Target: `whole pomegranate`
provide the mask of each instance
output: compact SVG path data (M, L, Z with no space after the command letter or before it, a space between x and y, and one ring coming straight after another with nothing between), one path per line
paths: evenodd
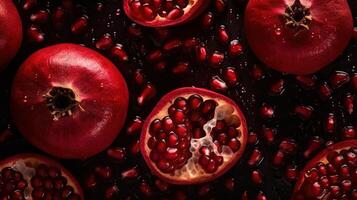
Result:
M110 61L98 53L82 46L71 44L58 44L40 50L31 55L21 66L13 82L11 98L11 113L16 126L26 139L32 144L45 152L61 158L76 158L83 159L91 156L103 150L111 144L124 124L128 108L128 91L126 83L121 74Z
M342 52L350 41L352 34L353 24L352 15L346 0L333 0L329 1L319 0L269 0L265 1L257 0L250 0L245 11L244 29L250 46L259 59L264 62L267 66L279 71L294 74L310 74L316 72L324 67L337 58Z
M247 134L247 126L245 118L241 110L231 99L219 94L205 89L197 88L179 88L167 94L160 100L147 118L143 127L140 140L141 152L146 162L153 174L170 183L177 184L192 184L210 181L218 177L231 168L239 159L242 155L246 146Z
M20 47L22 40L22 25L20 17L16 8L12 1L13 0L1 0L0 3L0 60L0 70L3 70L9 63L16 54Z

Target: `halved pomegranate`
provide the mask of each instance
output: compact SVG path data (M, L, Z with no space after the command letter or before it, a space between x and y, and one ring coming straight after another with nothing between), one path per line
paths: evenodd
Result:
M166 0L155 0L151 1L147 0L124 0L123 3L124 10L127 16L132 20L141 25L151 27L163 27L176 25L184 23L189 21L193 19L199 15L208 6L209 2L208 0L174 0L170 1Z
M293 197L294 200L325 199L323 200L332 199L336 199L340 200L344 199L348 200L357 199L357 140L348 140L329 146L310 161L309 162L302 171L298 180L295 186Z
M3 200L45 200L54 199L71 200L83 200L84 198L82 190L77 181L70 173L70 172L54 160L35 154L20 154L8 158L0 162L0 199Z
M22 40L22 25L21 20L15 5L12 0L1 0L0 3L0 60L0 70L2 70L8 65L11 60L16 54L20 47Z
M12 116L16 126L28 141L38 148L48 153L61 158L73 158L84 159L98 153L108 147L117 136L125 121L128 107L128 90L124 79L113 63L97 52L79 45L69 44L59 44L42 49L31 55L21 66L17 73L12 87L11 104Z
M239 107L230 99L220 94L204 89L202 88L183 88L177 89L167 94L160 100L147 118L143 127L140 140L141 152L146 162L153 174L170 183L175 184L193 184L205 182L215 179L231 168L239 159L242 155L246 146L247 134L247 126L245 118Z

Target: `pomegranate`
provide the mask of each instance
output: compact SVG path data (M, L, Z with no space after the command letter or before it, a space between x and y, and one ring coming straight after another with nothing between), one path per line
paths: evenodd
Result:
M21 66L17 73L12 87L11 104L12 116L16 126L26 139L36 147L52 155L63 158L76 158L83 159L91 156L103 150L111 144L124 124L128 107L128 90L124 79L115 66L107 59L94 51L78 45L70 44L59 44L42 49L31 55Z
M22 40L22 25L20 17L15 6L11 0L2 0L0 3L0 25L1 29L0 30L0 70L3 70L9 63L16 54L20 47Z
M54 160L35 154L19 154L8 158L0 162L0 199L4 200L17 199L15 200L25 199L29 200L48 199L83 200L84 198L82 191L77 181L70 173L70 172Z
M239 107L230 99L217 93L205 89L188 87L177 89L165 95L157 104L145 121L141 135L140 144L142 154L146 162L153 174L170 183L175 184L195 184L210 181L221 175L232 167L239 159L242 155L246 146L247 134L247 126L245 118Z
M306 199L357 199L357 140L347 140L345 141L331 145L321 152L310 161L308 163L302 171L294 189L293 199L299 200Z
M250 0L245 11L245 21L244 27L248 42L256 55L260 59L268 66L279 71L294 74L308 74L313 73L321 69L337 58L342 52L350 41L352 34L353 22L351 12L346 0L333 0L327 2L323 0L269 0L265 1L255 0Z
M182 24L187 22L193 19L203 12L209 4L209 0L191 0L193 1L185 0L176 0L170 1L166 0L162 1L133 0L123 0L123 4L124 10L126 14L129 18L135 22L144 26L153 27L161 27L172 26Z

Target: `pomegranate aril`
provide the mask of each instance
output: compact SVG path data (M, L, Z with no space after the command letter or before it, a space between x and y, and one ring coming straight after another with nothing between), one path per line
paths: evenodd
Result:
M107 50L113 46L113 42L112 38L110 34L107 33L105 34L101 37L99 38L95 44L96 48L100 50Z
M205 114L209 114L209 113L213 112L218 104L216 101L212 100L207 100L205 101L204 101L201 107L201 113Z
M38 27L33 25L31 25L27 30L27 36L30 42L38 43L42 43L45 39L45 35L43 31Z
M305 89L313 89L315 87L316 81L317 78L313 75L298 75L300 76L296 76L296 80L300 86L304 88Z
M350 80L349 74L345 72L341 71L337 71L333 72L330 78L330 82L331 86L335 89L340 87L346 83Z
M316 136L309 140L309 142L307 148L304 152L303 154L305 158L306 158L310 157L310 155L320 148L323 142L323 141L320 137Z
M168 13L167 18L171 20L174 20L180 18L184 13L184 12L181 8L177 7L173 9Z
M248 165L252 166L257 165L261 164L260 163L263 159L263 157L261 151L259 149L255 148L252 153L248 161Z
M283 139L279 146L279 150L286 154L290 154L291 155L296 153L297 149L297 145L295 140L291 138L286 138L288 139Z
M343 100L343 104L347 113L351 115L354 111L357 104L356 103L356 97L354 95L347 93L349 94L346 94Z
M136 166L134 167L133 167L129 169L122 171L121 174L122 179L134 179L138 177L140 173L138 167Z
M273 118L275 113L275 109L272 106L265 104L264 103L260 109L260 115L264 118L268 118L266 119Z
M269 128L263 128L263 136L267 144L273 144L275 139L276 131L275 129Z
M85 15L81 17L76 20L75 21L71 26L71 32L74 34L79 35L77 34L82 34L86 32L89 24L89 20L88 16Z
M317 197L321 194L322 190L320 183L316 182L312 184L311 188L311 192L313 197Z
M32 192L32 197L35 199L41 199L45 196L45 192L44 189L40 188L35 188Z
M347 126L343 128L342 133L342 138L347 139L352 139L356 137L356 132L353 126Z
M174 74L180 74L185 73L189 71L189 63L187 62L179 62L179 63L171 68L171 72Z
M182 46L182 41L178 39L173 39L167 42L163 45L163 50L167 51L171 51L179 48Z
M240 148L241 144L240 141L235 138L231 138L228 143L228 145L232 150L233 152L237 152Z
M198 62L202 62L206 61L207 57L207 51L205 47L203 46L201 46L197 48L196 51L196 58Z
M270 85L269 90L271 95L280 95L284 92L285 88L285 83L283 79L279 79L279 80L275 82Z
M108 179L112 177L112 171L111 167L107 166L99 166L95 168L95 172L100 178L104 179Z
M186 118L186 116L183 110L177 109L176 109L172 115L171 117L174 123L177 124L183 123ZM163 127L164 129L165 131L165 126ZM172 130L171 128L170 130Z
M119 189L117 185L114 185L107 187L104 192L104 196L106 200L109 200L114 198L116 194L117 195L119 193Z
M210 65L213 67L217 67L222 64L222 63L224 59L224 54L220 52L216 51L210 56L209 61Z
M231 57L236 57L242 54L243 50L243 48L241 44L240 44L238 40L232 40L229 45L228 50L228 55Z
M137 101L138 105L142 106L143 105L147 103L154 97L155 97L156 93L156 89L152 84L148 83L149 84L146 84L137 98Z
M325 126L325 131L328 133L334 133L336 126L336 119L334 114L333 113L329 113L326 119Z
M146 181L142 181L140 184L139 189L141 192L143 194L147 197L151 197L152 195L152 191L151 187Z
M108 149L106 153L107 153L107 156L111 158L116 160L117 161L122 161L124 160L126 156L126 152L124 148L118 147L115 147Z
M129 56L128 55L124 49L122 44L115 44L114 48L113 46L111 50L111 55L115 58L122 62L125 62L129 60Z
M222 24L218 30L218 39L221 43L225 44L228 43L229 37L228 32L226 30L225 26L223 25Z
M126 131L127 134L130 135L134 135L139 133L140 132L143 125L143 120L138 116L136 116L130 123L127 128Z
M208 12L204 14L203 15L201 18L201 23L204 29L210 29L208 28L212 27L213 22L214 18L213 14L210 12Z
M232 67L228 67L228 69L227 67L223 73L224 78L227 83L231 86L233 86L237 84L238 83L238 79L236 69Z
M37 0L25 0L23 5L22 8L23 10L27 11L32 9L37 6L38 3Z
M251 180L254 184L259 185L263 183L263 178L261 172L258 170L253 170L251 174Z
M300 106L296 106L295 108L295 112L300 118L304 120L308 120L310 119L313 112L313 108L311 106L307 106L301 105Z
M191 110L198 110L203 102L203 100L201 96L194 94L196 95L191 95L188 99L188 104Z
M45 10L38 10L38 11L32 14L31 13L30 20L35 23L42 24L47 22L49 18L49 11Z
M143 4L141 8L141 12L146 19L147 20L153 20L157 15L157 13L153 9L148 3L144 3L146 4Z
M297 180L298 174L297 166L295 165L291 165L289 166L288 166L285 173L285 177L286 177L288 181L293 181Z
M146 60L149 62L156 62L163 59L163 54L161 50L155 50L151 52L146 56Z
M332 90L331 89L327 83L322 83L324 84L321 84L318 90L318 94L319 92L320 97L322 100L326 100L330 98L332 94Z
M283 164L285 158L285 154L282 151L278 150L280 151L276 151L278 152L274 155L272 163L275 167L281 167Z

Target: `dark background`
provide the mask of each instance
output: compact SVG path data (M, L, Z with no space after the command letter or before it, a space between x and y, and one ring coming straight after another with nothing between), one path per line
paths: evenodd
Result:
M168 69L161 71L154 70L152 64L147 63L144 58L147 53L162 46L165 41L160 41L154 29L140 27L143 36L137 39L130 36L127 30L132 24L125 15L122 9L122 1L117 0L97 1L75 1L76 8L68 16L66 28L60 31L55 31L50 22L39 26L45 35L45 40L41 43L30 42L26 36L26 31L31 24L29 16L38 9L47 9L51 12L61 4L61 0L45 1L39 0L39 4L35 9L26 12L22 10L23 0L16 1L22 17L25 35L22 47L18 55L8 69L0 75L0 127L4 130L9 126L13 136L0 144L0 159L21 152L34 152L43 154L27 143L12 124L9 114L9 97L11 82L20 64L33 52L38 49L55 43L68 42L79 43L95 49L95 41L105 33L112 34L114 43L121 43L129 56L129 62L121 62L112 58L106 51L99 51L104 55L111 59L118 67L125 77L130 89L131 101L127 124L139 115L143 120L162 95L175 88L186 86L209 87L209 79L215 75L222 76L222 70L227 67L234 67L238 70L239 82L238 86L230 87L224 94L230 97L240 105L244 112L248 121L250 131L256 132L260 138L260 142L254 146L247 146L243 159L226 174L209 184L210 191L205 197L198 197L197 192L203 185L185 187L173 186L166 192L160 192L153 184L155 178L150 173L140 155L134 155L130 153L130 145L139 139L139 135L130 136L126 134L125 126L112 146L127 148L127 157L125 162L117 162L107 158L105 152L84 161L72 160L60 160L82 183L85 177L92 173L95 166L111 166L115 172L112 179L100 182L100 186L93 190L85 190L86 198L96 200L104 199L103 192L106 187L115 184L119 187L119 195L115 198L122 199L130 197L134 199L147 199L139 190L139 185L143 180L149 183L153 191L153 199L164 197L172 199L178 190L185 192L190 199L240 199L243 191L247 190L250 198L254 200L259 191L263 191L268 199L289 199L294 183L288 181L283 177L286 166L295 164L301 169L307 161L302 155L306 148L310 139L314 136L319 136L324 143L331 140L336 142L342 140L341 135L343 127L352 126L357 130L357 111L350 115L346 113L341 102L343 96L349 93L356 95L350 83L333 92L332 98L328 100L321 100L316 89L306 91L297 84L295 76L278 73L264 67L254 56L246 44L242 27L243 12L246 4L246 0L226 0L227 7L224 13L218 14L212 4L205 12L211 11L215 19L214 26L207 30L202 30L200 23L200 17L189 24L168 29L171 38L183 39L194 36L206 45L209 53L216 51L226 52L227 46L219 44L215 38L217 30L220 25L225 25L230 35L230 39L237 39L244 45L244 54L235 59L226 59L220 68L214 69L207 64L198 63L194 60L194 55L180 52L165 55L168 65ZM343 54L334 62L317 74L317 85L328 82L331 75L336 70L346 72L350 74L357 73L357 43L351 42ZM133 82L133 74L138 68L143 70L149 82L156 86L158 93L148 104L142 107L137 105L136 99L141 90ZM280 168L274 168L271 163L272 158L278 149L281 140L286 137L293 138L298 146L298 153L286 159L285 164ZM89 24L88 31L82 35L73 35L70 31L70 24L84 14L89 17ZM294 107L301 104L312 106L314 110L311 120L303 121L294 114ZM247 167L246 162L252 151L256 147L263 151L264 159L259 166L253 168ZM327 134L323 128L323 123L328 113L333 113L337 118L338 127L335 134ZM190 72L183 75L174 75L170 73L170 67L183 60L190 62ZM275 117L268 120L261 118L257 112L263 103L271 105L275 108ZM271 145L266 144L261 136L261 131L264 126L276 129L275 142ZM121 180L120 172L135 166L140 170L140 176L133 180ZM264 176L264 183L260 186L255 186L250 180L249 175L253 169L260 169ZM285 90L279 95L270 95L268 89L271 84L282 79L285 83ZM254 65L260 66L266 75L263 80L255 81L251 78L250 73ZM224 187L224 183L227 178L234 178L236 182L235 189L231 192ZM353 13L355 25L357 21L357 1L349 0L350 6ZM103 5L103 11L97 11L98 5ZM320 150L325 146L321 145Z

